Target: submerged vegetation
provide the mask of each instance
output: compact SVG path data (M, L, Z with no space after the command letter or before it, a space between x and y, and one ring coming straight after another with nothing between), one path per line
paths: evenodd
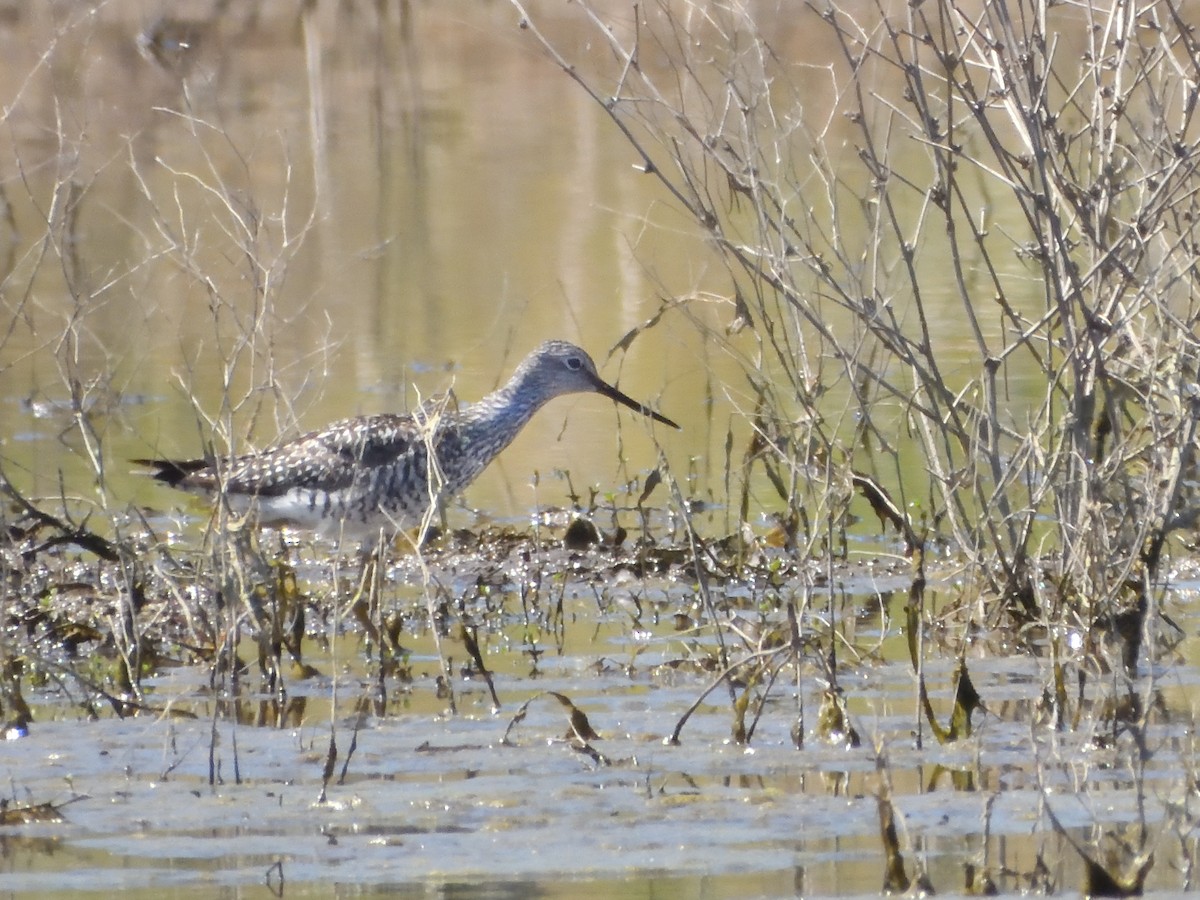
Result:
M513 1L513 42L543 67L559 67L626 141L638 170L697 231L696 252L718 261L725 290L686 293L664 282L661 303L618 347L647 346L665 329L683 329L740 374L713 393L732 408L721 472L704 481L661 448L656 467L613 493L573 494L569 513L546 512L535 529L453 529L364 551L254 526L222 508L186 524L120 498L96 405L119 391L120 362L97 372L82 364L90 314L120 277L89 270L79 216L87 193L66 161L49 198L34 197L43 230L5 270L0 373L17 365L7 352L35 318L37 287L53 275L69 307L61 333L40 338L61 379L78 481L35 495L9 457L0 454L0 564L4 601L0 701L12 737L36 728L37 693L57 696L88 715L212 716L209 784L218 785L219 723L295 724L295 685L327 676L325 651L352 634L361 667L348 730L334 701L318 775L320 804L348 777L366 720L398 714L416 690L451 717L467 684L506 719L499 746L518 747L528 718L553 709L568 745L589 765L639 767L603 747L604 724L561 681L540 688L545 655L565 657L574 635L616 627L631 648L622 664L595 650L595 673L655 687L686 687L689 702L660 712L655 738L686 748L693 721L718 708L731 746L754 748L771 725L776 746L870 755L885 890L932 888L919 841L906 836L890 746L977 747L981 713L1018 724L1035 750L1036 825L1078 852L1089 893L1139 894L1167 842L1183 888L1195 883L1195 777L1184 737L1195 717L1163 700L1162 683L1186 665L1167 586L1193 554L1200 377L1200 286L1198 276L1200 46L1181 3L821 3L753 10L737 2L574 3L554 9ZM288 427L298 419L284 369L316 381L329 360L327 343L303 359L280 359L275 336L294 312L278 307L281 284L322 215L321 140L312 138L313 193L289 159L269 196L247 196L215 146L250 170L236 137L196 112L186 77L194 51L228 4L219 4L211 22L153 22L140 35L142 53L184 84L175 115L194 136L196 159L181 167L131 151L125 165L149 216L137 232L149 261L167 258L209 316L221 390L215 408L193 397L192 424L207 453L237 451L260 418ZM1094 748L1133 785L1132 826L1088 840L1057 818L1049 784L1072 783L1070 752ZM1003 786L990 782L986 812L961 885L969 890L1063 888L1040 854L1023 871L989 865L991 808ZM843 683L899 656L911 712L873 728ZM148 681L172 667L198 667L219 704L163 702ZM992 703L986 687L1009 656L1027 662L1033 698ZM954 791L981 791L991 780L977 748L948 769ZM1158 752L1172 756L1171 785L1152 800L1146 777ZM886 563L855 563L847 548L882 531ZM317 84L314 4L297 18ZM403 3L378 24L405 33L418 11ZM822 40L803 49L784 18L798 15ZM238 713L245 697L270 698L275 715ZM220 271L198 250L200 233L220 245ZM185 389L197 380L198 354L177 362ZM950 308L968 327L966 347L942 321ZM55 39L70 43L81 23L68 17ZM497 668L520 669L507 697ZM23 160L4 162L10 193ZM1076 738L1043 749L1040 733ZM431 641L423 661L406 644ZM928 793L946 772L939 757ZM29 809L59 810L39 796Z

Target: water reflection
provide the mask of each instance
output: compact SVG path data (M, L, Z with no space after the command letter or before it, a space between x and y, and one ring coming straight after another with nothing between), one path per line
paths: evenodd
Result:
M989 709L969 743L919 749L903 568L867 567L849 589L813 579L826 593L791 596L803 574L786 567L721 599L750 648L774 649L789 599L803 608L826 665L804 644L796 696L779 680L749 748L731 743L731 700L720 692L697 707L676 747L662 742L723 669L688 552L652 549L617 567L553 565L532 556L451 574L427 606L429 583L402 563L385 578L383 601L359 620L320 571L324 614L301 654L318 674L296 679L276 658L269 692L254 672L156 668L141 713L120 721L97 703L94 688L115 691L111 647L93 653L88 677L61 689L50 672L30 730L4 757L14 796L88 796L67 810L72 830L40 843L5 836L0 849L10 890L81 887L158 897L167 882L210 896L214 884L255 885L278 863L292 893L322 895L351 871L354 892L425 891L434 871L444 891L531 890L576 897L583 886L605 895L633 880L648 893L873 893L880 887L877 760L886 750L894 800L937 887L963 884L962 860L982 858L1006 890L1080 885L1072 850L1034 816L1049 792L1072 835L1142 814L1140 762L1167 788L1189 784L1193 675L1128 703L1118 666L1058 690L1054 665L1084 662L979 645L969 609L944 622L930 597L926 638L943 653L925 669L939 717L949 716L952 665L964 655ZM486 394L527 350L547 337L574 338L595 354L606 377L684 419L682 436L660 436L675 473L689 473L689 495L708 497L711 534L731 531L720 485L752 404L737 364L716 354L693 325L667 315L611 360L603 352L672 298L696 298L688 312L713 328L728 324L727 280L588 102L523 44L506 5L457 2L382 4L242 4L205 23L144 20L133 4L7 6L0 86L8 126L0 135L7 240L0 241L6 328L0 347L3 469L30 495L60 498L96 523L140 529L139 508L164 502L126 471L126 458L258 445L352 413L402 409L451 384L463 398ZM503 520L595 491L613 532L649 530L636 498L659 449L643 429L585 397L540 419L470 493L468 502ZM834 672L864 741L856 748L793 739L796 700L816 710ZM510 743L501 740L519 705L549 690L569 697L601 734L604 765L563 740L563 710L534 704ZM161 619L218 639L242 607L162 592ZM41 615L5 624L49 645L96 649L101 639ZM348 782L314 807L331 731L338 738ZM810 34L788 15L772 25L794 59L821 58ZM111 601L111 583L62 579L47 590L85 584L78 603L88 616ZM184 505L185 547L202 547L206 514ZM1154 875L1173 888L1171 865L1195 850L1184 841L1164 852ZM497 686L489 691L465 638L476 641ZM950 345L963 324L950 314L933 323ZM735 685L748 705L765 682L745 675ZM195 563L169 544L154 565ZM536 856L512 853L512 834L539 848ZM1084 788L1100 801L1089 809L1068 799ZM174 705L199 718L164 715ZM40 613L42 594L22 595Z
M246 698L227 698L216 700L209 709L201 709L196 712L203 718L212 718L231 721L246 726L277 729L298 728L307 724L308 698L305 694L282 700L276 697L252 699ZM378 707L368 711L374 715L384 714L384 710Z
M260 869L279 864L289 884L320 884L352 856L361 888L426 879L431 865L453 882L468 876L502 884L555 884L555 859L566 853L603 885L617 874L649 887L673 870L705 868L731 897L782 871L819 893L875 891L882 882L876 797L883 777L904 828L903 848L910 876L916 859L939 890L990 878L1005 890L1078 885L1080 863L1061 846L1053 872L1038 874L1037 858L1055 838L1033 828L1030 809L1049 801L1065 826L1086 843L1098 799L1122 821L1135 812L1143 785L1127 755L1137 744L1118 728L1114 742L1088 742L1087 729L1031 729L1046 671L1037 657L981 658L972 673L989 706L971 739L939 748L913 746L913 676L905 654L841 666L839 681L854 697L854 719L866 738L858 749L823 743L814 732L797 752L788 733L794 700L784 695L766 711L749 748L729 743L730 706L716 696L696 710L676 747L662 740L714 675L707 667L674 665L682 638L671 615L633 625L616 604L595 621L595 600L582 591L562 596L565 641L530 681L525 643L490 638L484 656L503 705L499 712L473 666L451 665L461 714L446 717L432 629L408 631L405 668L382 675L380 659L361 636L321 628L319 640L306 640L302 655L321 674L287 681L281 694L255 693L263 678L245 673L213 694L207 669L170 669L148 680L144 714L122 720L110 715L88 725L90 740L80 742L69 695L38 695L25 752L9 761L15 780L32 797L48 796L69 772L70 792L87 796L63 809L74 835L45 845L8 843L15 883L33 884L44 853L98 877L136 857L149 879L173 858L205 859L195 870L235 877L251 858ZM1142 708L1155 750L1145 761L1150 778L1173 784L1189 758L1188 739L1158 698ZM488 851L496 837L532 833L549 856L511 860ZM534 614L513 592L481 598L501 630ZM801 705L815 710L825 689L821 667L810 661L800 672ZM854 616L843 615L838 640L877 645L880 638ZM587 755L564 732L578 710L594 730ZM936 704L945 709L952 685L931 661ZM1115 704L1122 729L1144 727L1134 707ZM856 602L879 616L889 601L872 592ZM593 666L600 645L629 662ZM230 803L253 825L230 827ZM165 702L176 715L158 718L150 709ZM593 843L581 849L574 834L585 827ZM312 805L325 770L326 797ZM457 641L442 651L467 659ZM137 810L142 824L129 826L127 809ZM964 876L961 859L983 865ZM1104 732L1103 711L1088 712ZM1086 788L1090 806L1073 798Z
M104 486L117 501L146 494L118 461L152 451L191 454L213 439L238 445L370 410L401 410L450 384L467 399L484 394L524 353L549 336L578 339L598 356L656 306L654 283L632 263L612 189L631 196L620 145L565 85L499 36L512 24L505 9L460 3L407 8L400 20L317 10L297 18L282 6L251 16L234 12L201 22L170 19L142 22L128 4L106 4L94 18L61 25L33 8L8 25L30 56L14 58L0 95L18 98L2 160L21 160L28 191L10 197L17 242L8 277L29 280L33 290L5 350L11 366L3 400L67 405L64 434L79 428L72 392L85 404L106 465ZM498 472L472 496L489 511L512 515L562 495L552 477L530 491L532 475L570 469L577 484L620 482L617 452L633 461L634 471L653 462L653 445L641 428L628 428L618 447L607 408L585 402L568 404L514 448L515 470ZM48 430L31 423L29 442L11 449L14 476L36 494L51 489L60 466L75 484L95 479L77 436L68 453ZM679 375L663 365L673 340L664 328L637 343L619 374L623 387L654 399ZM19 242L39 240L40 210L58 203L71 211L61 224L66 267L37 263ZM57 29L54 79L25 77ZM81 326L58 358L45 342L72 316ZM570 110L579 127L565 130L539 116L547 107ZM687 242L666 233L662 260L677 259ZM127 406L131 395L151 399L142 409ZM99 402L120 416L95 416Z

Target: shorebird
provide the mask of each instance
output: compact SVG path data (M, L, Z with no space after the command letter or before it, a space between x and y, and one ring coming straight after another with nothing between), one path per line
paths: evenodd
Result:
M476 403L457 408L452 395L426 403L410 414L369 415L341 420L262 452L221 459L140 459L133 462L153 469L152 477L173 487L222 499L237 514L255 512L261 524L288 524L322 533L363 538L385 531L394 532L419 525L429 509L466 488L515 437L543 405L562 394L596 392L659 422L679 429L677 423L634 400L601 378L587 352L566 341L547 341L526 357L505 385Z

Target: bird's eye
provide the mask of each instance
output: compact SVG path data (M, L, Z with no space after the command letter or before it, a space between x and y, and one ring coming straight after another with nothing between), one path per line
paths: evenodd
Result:
M583 365L582 361L579 357L571 356L566 359L565 363L568 368L572 370L580 370Z

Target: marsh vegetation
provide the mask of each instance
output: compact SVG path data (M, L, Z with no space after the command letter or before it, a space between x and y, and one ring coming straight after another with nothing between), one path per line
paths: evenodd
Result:
M322 894L333 882L370 890L676 891L717 896L924 890L1138 893L1195 886L1196 454L1200 385L1195 11L1189 3L689 3L215 3L162 14L130 2L12 7L0 24L8 50L0 162L6 253L0 290L0 472L4 611L0 695L8 730L5 868L14 890L264 884L277 894ZM129 472L129 458L237 454L354 412L406 409L448 385L468 400L487 392L526 350L552 336L586 345L609 376L684 426L668 437L585 401L552 406L424 540L401 539L380 552L253 523L167 494Z

